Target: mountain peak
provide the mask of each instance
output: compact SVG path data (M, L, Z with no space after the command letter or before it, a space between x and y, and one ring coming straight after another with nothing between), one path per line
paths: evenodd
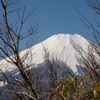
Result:
M76 59L76 55L78 55L77 50L75 50L75 47L74 49L73 44L78 46L79 48L80 46L82 51L86 51L87 50L87 46L88 42L87 39L86 39L80 35L75 33L76 34L70 34L58 33L60 34L56 34L52 36L44 41L43 40L43 45L48 48L49 51L52 52L53 52L54 56L58 58L59 60L63 61L72 69L74 73L77 73L78 72L78 68L77 70L76 65L79 65Z
M71 39L74 38L72 39L76 38L83 39L83 37L80 35L76 33L74 34L72 34L68 33L70 34L59 33L57 34L56 34L52 36L45 40L47 40L50 39L48 40L55 39L63 39L61 40L66 39ZM85 39L86 38L84 38L84 39Z
M56 34L50 37L41 43L38 44L32 47L32 56L33 54L32 58L33 56L32 60L33 59L32 63L35 63L36 65L40 64L44 62L43 55L43 45L48 49L51 54L53 53L55 58L56 58L61 61L62 61L67 65L68 65L70 69L73 69L71 70L75 73L78 73L79 74L78 70L76 66L77 65L79 65L76 58L76 55L80 55L78 53L73 46L72 43L79 46L80 48L81 46L82 51L86 51L87 49L87 45L88 41L80 35L76 34L77 33L73 34L69 34L59 33L60 34ZM13 66L5 62L5 60L2 60L0 63L4 63L4 65L8 65L13 68ZM25 51L26 53L28 49L23 51L20 54L21 57L23 57L25 53ZM26 62L27 64L30 59L30 56L29 58ZM11 69L10 67L9 69Z
M50 37L44 41L42 42L45 44L49 46L50 45L56 45L54 46L59 45L60 46L64 45L68 45L68 43L70 43L74 42L74 44L79 44L77 45L84 44L85 43L86 45L87 40L83 37L81 35L74 33L76 34L70 34L58 33L60 34L56 34Z

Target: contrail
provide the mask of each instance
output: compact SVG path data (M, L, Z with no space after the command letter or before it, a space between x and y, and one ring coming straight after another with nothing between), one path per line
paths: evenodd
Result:
M34 17L44 20L52 22L57 22L57 21L49 19L36 16L34 16Z

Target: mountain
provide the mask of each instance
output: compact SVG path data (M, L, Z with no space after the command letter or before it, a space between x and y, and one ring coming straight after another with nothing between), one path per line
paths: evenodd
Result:
M72 35L73 34L57 34L55 35L54 35L50 37L44 41L30 48L20 52L20 55L21 59L24 59L26 52L30 49L32 53L30 54L29 55L27 60L26 58L25 64L25 68L27 64L31 66L34 65L35 67L36 68L42 65L43 67L44 65L44 58L43 60L44 51L43 47L45 47L49 52L51 56L53 53L53 55L57 60L61 61L67 65L70 70L71 71L76 75L83 75L84 77L84 72L77 60L75 56L80 57L80 56L79 52L75 49L73 45L77 45L79 48L80 46L80 48L84 55L87 51L87 49L89 42L89 41L80 35L76 34ZM6 73L6 71L12 72L12 73L17 75L18 74L18 70L16 70L16 67L12 64L8 63L5 59L3 60L1 60L0 63L1 66L0 69Z

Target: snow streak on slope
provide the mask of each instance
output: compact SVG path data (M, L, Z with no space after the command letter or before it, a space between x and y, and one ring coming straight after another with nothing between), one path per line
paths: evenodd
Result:
M26 61L27 64L28 62L31 66L31 64L36 64L36 67L39 63L40 64L44 62L43 57L43 45L51 52L49 53L53 53L56 58L57 56L57 59L62 61L70 67L70 68L76 75L80 75L79 70L81 70L76 67L80 65L78 63L75 56L77 56L75 55L79 56L78 52L75 49L72 44L74 43L74 44L79 46L79 48L80 46L83 52L87 52L87 50L88 40L87 40L81 36L77 34L72 35L70 34L56 34L58 35L54 35L44 41L43 42L36 45L32 47L32 62L30 56L29 57ZM2 67L0 67L4 72L5 70L5 69L2 65L3 64L7 69L11 71L12 70L16 69L17 68L13 65L8 63L4 60L2 60L1 59L0 64ZM20 57L24 56L24 54L29 50L27 49L25 50L20 53Z

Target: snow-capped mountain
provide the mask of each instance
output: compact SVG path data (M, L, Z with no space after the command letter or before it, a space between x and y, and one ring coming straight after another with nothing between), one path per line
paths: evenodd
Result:
M63 61L76 75L80 75L83 73L81 72L80 71L79 67L76 66L80 66L77 60L76 61L76 56L80 56L78 52L77 51L73 46L73 44L79 46L83 52L83 53L86 52L87 52L88 42L88 40L77 34L72 35L70 34L57 34L55 35L54 35L42 42L32 47L31 48L32 54L29 54L28 60L27 58L26 60L26 64L35 64L35 67L40 64L44 62L43 55L43 46L48 49L51 54L52 54L52 52L55 57L56 58L61 61ZM9 63L4 60L1 60L0 62L1 68L0 66L1 70L3 70L4 71L8 70L11 71L17 68L13 66L15 65L13 65ZM21 52L20 51L20 56L22 60L25 54L29 49L27 49L25 50ZM32 61L29 60L32 59ZM6 66L6 70L5 69L5 68ZM5 66L4 68L3 66L4 66Z

